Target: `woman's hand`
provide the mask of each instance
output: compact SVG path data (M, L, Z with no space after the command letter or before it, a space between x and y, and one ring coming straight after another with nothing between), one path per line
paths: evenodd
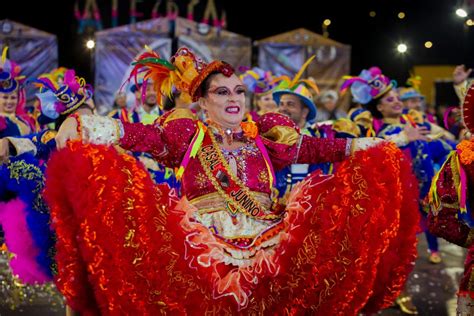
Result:
M409 124L407 124L404 129L404 131L407 137L409 143L410 142L418 140L429 141L429 138L426 136L431 132L424 126L420 126L414 127Z
M81 138L80 137L80 136L77 129L78 125L76 119L73 117L69 117L64 121L59 129L57 134L55 138L57 148L60 149L65 147L67 142L67 141L77 139Z

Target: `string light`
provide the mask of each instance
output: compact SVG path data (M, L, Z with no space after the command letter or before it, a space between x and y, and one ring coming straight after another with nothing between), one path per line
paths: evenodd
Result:
M406 44L402 43L400 43L397 47L398 52L402 54L406 53L408 48Z
M467 17L467 13L466 10L462 9L464 8L459 8L456 10L456 14L460 17L463 18Z
M95 41L91 39L89 39L86 43L86 47L89 49L93 49L95 46Z

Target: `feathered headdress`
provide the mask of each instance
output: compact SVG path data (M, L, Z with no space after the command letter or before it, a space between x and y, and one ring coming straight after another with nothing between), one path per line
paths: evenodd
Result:
M422 81L422 77L418 75L411 74L411 75L407 80L406 84L411 87L415 89L416 91L420 92L420 89Z
M257 95L266 94L270 92L275 88L278 81L272 74L270 71L264 71L262 68L255 67L247 70L239 77L251 92Z
M159 99L159 104L162 105L164 101L163 96L171 97L173 87L184 93L188 93L194 103L201 96L199 88L206 78L211 74L215 72L219 72L229 77L234 73L234 69L229 65L222 61L214 61L208 64L196 57L187 47L181 47L169 61L162 58L155 52L148 48L148 51L139 56L133 64L134 66L130 75L129 80L133 79L136 83L139 74L144 73L144 79L142 87L142 91L146 90L147 81L152 81L154 88L162 95Z
M308 66L313 60L316 56L312 56L305 62L298 72L292 79L287 76L280 76L275 79L280 81L280 82L273 92L273 97L278 105L282 95L287 94L292 94L298 96L309 109L310 111L307 117L307 121L312 121L316 116L316 107L313 100L313 96L310 89L314 90L319 95L319 89L315 82L311 80L307 79L301 79L304 72Z
M39 100L42 114L51 119L56 119L61 115L65 115L70 113L79 108L86 101L92 97L93 93L92 87L83 80L85 79L75 76L75 70L67 70L64 74L63 80L53 81L46 77L41 77L32 80L41 90L42 92L36 94Z
M7 58L8 47L4 47L1 58L0 65L0 92L5 93L10 93L17 90L25 80L25 77L20 75L21 69L19 65L12 61Z
M379 67L372 67L368 70L363 70L358 77L352 77L348 76L344 77L345 81L341 87L341 93L345 93L349 87L355 102L363 104L367 104L372 100L380 97L391 89L396 87L396 81L390 79L384 75L383 75Z
M403 101L413 98L419 98L423 99L425 98L421 93L420 88L422 80L421 76L416 76L412 74L408 79L406 84L411 87L404 87L399 89L400 99Z
M60 85L64 82L65 73L66 73L68 69L64 67L59 67L54 69L48 73L45 73L38 76L38 78L42 78L42 79L46 78L50 80L52 82L56 83Z

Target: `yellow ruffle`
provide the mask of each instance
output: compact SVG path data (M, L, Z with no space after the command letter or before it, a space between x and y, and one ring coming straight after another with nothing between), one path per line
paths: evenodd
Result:
M333 128L336 132L349 134L355 137L359 137L360 135L360 131L356 123L350 120L345 118L340 118L342 119L338 119L333 125Z
M299 139L300 136L298 132L294 128L287 126L275 126L270 129L270 130L263 134L262 133L262 137L266 138L272 141L277 143L291 146L297 143Z

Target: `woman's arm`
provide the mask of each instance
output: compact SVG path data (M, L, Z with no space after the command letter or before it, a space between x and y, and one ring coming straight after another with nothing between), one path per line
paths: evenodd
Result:
M140 123L123 123L108 117L104 117L92 115L85 115L73 118L68 118L63 124L59 130L56 139L59 148L64 147L67 140L76 139L80 138L87 143L110 145L118 145L126 150L137 152L143 152L151 154L156 160L168 167L175 167L179 165L196 130L196 123L194 117L190 111L173 111L159 119L161 121L151 125L144 125Z

